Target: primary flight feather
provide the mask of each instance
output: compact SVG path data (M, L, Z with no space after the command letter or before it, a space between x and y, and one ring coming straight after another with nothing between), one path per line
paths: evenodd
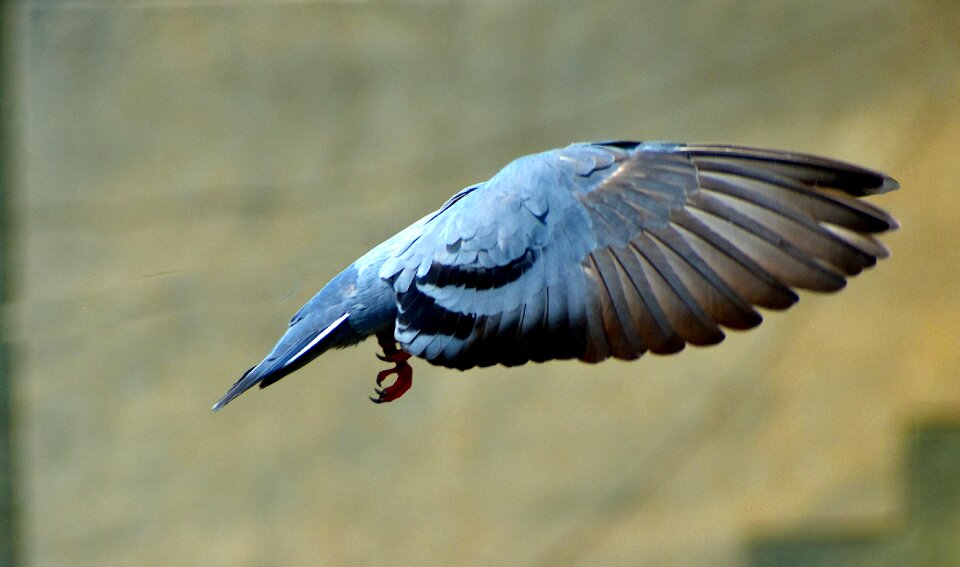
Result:
M461 190L440 208L371 250L336 276L294 315L287 330L264 360L246 372L212 408L217 410L254 385L268 386L330 349L355 344L375 334L387 360L396 365L377 374L377 384L396 373L393 385L376 391L375 403L392 401L408 390L412 382L411 356L461 370L473 367L575 358L592 363L608 358L635 359L647 351L673 354L688 344L711 345L724 339L723 328L748 329L762 322L756 308L785 309L798 300L794 289L834 291L889 252L874 236L898 227L891 215L859 198L898 189L897 182L884 174L834 160L797 153L718 145L620 141L578 144L516 159L487 181Z

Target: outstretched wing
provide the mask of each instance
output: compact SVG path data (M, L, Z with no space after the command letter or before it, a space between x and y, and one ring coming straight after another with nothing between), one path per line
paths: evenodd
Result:
M785 309L798 300L793 288L832 292L888 252L872 235L897 227L892 216L856 198L896 189L896 181L880 173L828 159L799 154L728 146L613 142L582 144L519 159L485 183L455 197L422 227L420 234L386 261L379 275L393 284L399 305L395 336L405 351L436 364L458 368L573 358L594 362L609 358L634 359L647 351L672 354L685 346L714 344L725 338L721 327L745 330L762 322L756 308Z

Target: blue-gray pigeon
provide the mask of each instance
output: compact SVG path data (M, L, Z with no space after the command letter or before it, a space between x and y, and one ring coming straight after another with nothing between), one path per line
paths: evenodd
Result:
M380 358L396 365L378 374L377 384L396 373L392 386L375 389L377 403L398 399L412 384L411 356L456 369L568 359L596 362L609 358L635 359L647 351L662 354L679 352L686 344L713 345L725 337L721 328L748 329L762 322L757 307L782 311L797 301L796 288L827 292L841 289L847 280L889 253L874 235L897 228L897 222L884 211L857 198L898 189L898 182L882 173L829 159L796 153L731 146L652 142L615 141L578 144L516 159L489 180L463 189L435 211L374 248L338 274L291 318L288 329L264 360L246 372L212 408L217 410L254 385L269 386L330 349L354 345L375 334L384 353Z

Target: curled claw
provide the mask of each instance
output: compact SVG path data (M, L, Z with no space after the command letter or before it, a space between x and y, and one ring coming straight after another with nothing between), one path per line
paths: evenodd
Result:
M375 388L376 398L370 397L371 401L378 404L392 401L400 397L412 387L412 367L406 362L412 355L399 349L391 331L377 333L378 342L383 350L383 355L376 354L381 361L396 363L394 367L382 371L377 374L376 380L377 388ZM396 374L396 378L393 384L383 389L379 388L385 379L392 374Z
M395 373L397 376L393 384L383 389L375 388L376 398L370 397L371 401L378 404L392 401L400 397L412 387L412 367L404 361L396 362L396 367L384 370L378 373L376 380L377 385L380 386L385 378Z
M383 380L390 375L395 373L399 374L399 366L381 371L377 374L376 381L377 386L382 385Z

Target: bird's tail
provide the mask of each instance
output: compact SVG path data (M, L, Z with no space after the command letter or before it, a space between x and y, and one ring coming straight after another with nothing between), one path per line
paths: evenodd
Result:
M266 362L266 358L264 361L246 371L215 404L212 408L212 411L216 412L245 391L258 383L265 377L266 373L262 369Z
M320 330L309 330L303 320L291 326L263 361L246 371L211 409L217 411L241 394L258 383L262 389L300 368L326 350L323 340L347 319L348 314L344 314L331 324Z

